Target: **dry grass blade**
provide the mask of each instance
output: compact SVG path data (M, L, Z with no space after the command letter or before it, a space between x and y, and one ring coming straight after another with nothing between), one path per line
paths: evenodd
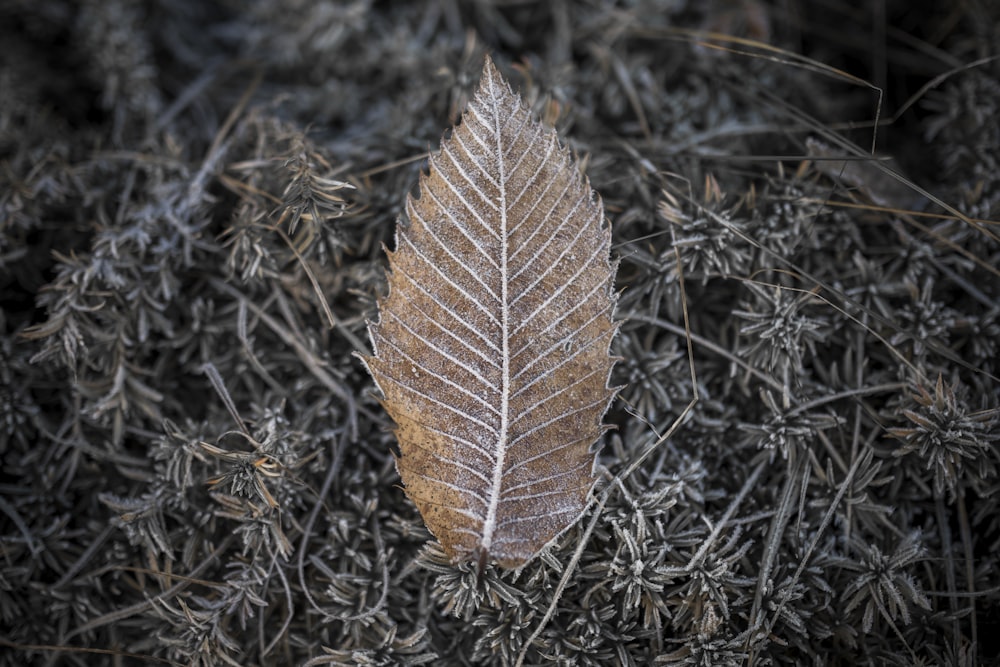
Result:
M552 130L537 123L488 59L478 91L454 133L430 159L430 173L421 180L419 199L407 199L408 226L399 225L395 252L390 253L389 293L380 303L380 320L369 327L375 355L363 359L384 396L384 406L396 423L401 452L397 465L408 495L452 558L518 568L579 517L594 483L592 446L604 430L602 418L616 390L607 386L613 362L607 351L618 326L613 322L615 268L609 258L611 236L601 204Z

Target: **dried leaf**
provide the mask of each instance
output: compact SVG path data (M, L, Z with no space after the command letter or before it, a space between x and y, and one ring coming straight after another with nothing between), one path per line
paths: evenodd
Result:
M429 173L420 179L419 198L408 197L405 211L410 225L398 224L395 252L389 253L389 293L379 304L380 320L368 326L374 354L363 359L384 397L383 404L395 423L401 452L396 464L407 491L430 529L454 560L497 561L502 567L520 567L581 515L595 480L593 445L606 428L601 420L617 390L607 386L613 362L607 350L618 327L611 318L617 297L613 287L615 267L609 260L611 234L600 202L553 130L537 123L488 58L478 90L457 128L430 159Z

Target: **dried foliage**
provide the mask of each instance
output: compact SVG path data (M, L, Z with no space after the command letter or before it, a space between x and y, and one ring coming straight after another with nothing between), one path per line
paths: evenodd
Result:
M419 200L406 199L407 226L400 225L390 258L389 293L379 306L379 322L369 325L374 355L362 358L385 398L384 405L396 424L401 453L396 463L405 486L431 531L455 560L496 561L505 567L519 567L581 516L595 481L593 445L604 430L600 421L616 391L607 386L613 363L607 351L616 328L612 320L614 271L609 259L611 236L601 205L552 131L538 124L487 57L478 90L459 126L430 159L430 175L421 179Z
M1000 112L997 3L880 3L877 18L846 3L633 1L203 2L12 0L0 4L0 296L0 665L127 664L158 661L189 665L750 664L989 664L998 660L1000 376ZM516 571L452 562L431 538L394 469L392 424L358 358L385 285L383 251L441 133L469 106L487 52L535 116L556 129L603 201L612 225L611 254L619 260L615 385L626 385L604 418L617 429L601 436L595 503L548 548Z

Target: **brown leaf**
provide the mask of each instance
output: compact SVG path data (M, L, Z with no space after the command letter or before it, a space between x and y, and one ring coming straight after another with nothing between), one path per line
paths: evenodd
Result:
M428 527L454 560L496 561L503 567L519 567L580 517L595 479L593 445L606 428L601 420L617 390L607 386L614 361L607 351L618 327L611 318L617 297L613 287L615 267L609 260L611 234L601 204L553 130L537 123L488 58L478 90L457 128L430 159L429 173L420 179L419 198L408 197L405 211L410 225L398 224L395 252L389 253L389 293L379 304L380 320L368 326L374 354L363 359L384 397L383 404L395 423L401 454L396 463L408 495L418 507Z

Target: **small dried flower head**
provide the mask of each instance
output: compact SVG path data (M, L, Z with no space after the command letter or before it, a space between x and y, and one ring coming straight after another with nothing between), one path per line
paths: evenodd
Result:
M778 369L782 372L801 373L803 364L802 353L803 348L812 349L814 342L822 338L822 331L826 322L822 319L803 312L804 307L813 301L812 292L802 293L777 287L773 290L769 290L750 284L750 288L755 296L753 303L746 304L746 309L734 311L734 315L750 322L740 328L740 334L748 339L740 353L755 365L761 366L770 372Z
M293 237L297 234L300 221L309 225L304 238L311 239L320 233L320 227L329 220L342 216L348 206L340 191L346 188L354 188L350 184L333 179L327 176L333 169L321 154L311 148L300 138L293 147L290 157L286 161L285 166L291 176L282 195L282 221L287 223L289 235ZM308 247L312 242L305 242L303 246Z
M483 571L479 573L476 563L467 562L454 565L439 543L431 542L426 545L421 554L420 564L429 571L437 575L432 591L432 596L438 600L445 614L471 621L475 614L480 613L480 607L500 608L504 603L516 605L517 597L499 577L494 565L487 565Z
M783 408L773 393L762 389L761 394L762 400L771 414L761 423L746 423L742 425L748 444L756 443L758 448L770 450L772 461L775 452L779 452L783 459L788 459L800 449L807 448L815 439L818 432L835 427L841 422L835 415L804 412Z
M617 341L616 350L624 359L618 370L627 388L624 396L637 413L653 421L657 415L672 412L681 384L675 380L680 373L685 356L674 336L653 343L633 332L621 332Z
M937 345L946 348L956 327L960 314L945 303L936 299L934 280L927 278L921 288L911 281L907 285L912 301L899 310L897 317L900 322L900 330L890 338L890 343L894 345L910 344L915 357L923 355L928 347L932 349Z
M643 626L647 628L660 627L662 616L669 616L662 593L664 589L663 577L658 572L666 557L667 547L662 543L636 540L632 532L616 522L612 524L612 530L620 547L610 565L608 572L611 578L611 590L618 595L624 615L633 616L638 609L643 609Z
M907 626L911 621L911 605L929 611L932 605L908 570L922 559L925 554L917 533L912 533L900 542L892 553L885 553L877 546L861 540L853 539L852 544L859 556L857 560L844 560L843 568L857 574L844 591L844 597L847 601L845 611L849 613L863 605L862 629L866 633L872 632L878 614L891 624L900 618Z
M826 212L821 204L822 196L817 196L813 184L785 177L783 170L778 170L782 177L769 179L768 189L760 199L760 204L753 208L748 230L761 247L782 257L792 257L804 243L815 244L818 233L814 228L817 217ZM838 242L840 244L850 240L841 227Z
M168 500L169 492L160 486L139 497L122 497L109 493L100 494L99 499L117 515L112 522L124 530L130 543L135 546L141 546L151 554L160 554L172 557L174 552L164 517L164 507Z
M668 193L664 192L666 199L661 201L659 211L661 216L676 226L676 245L679 250L686 275L690 278L700 278L703 283L714 275L743 275L752 258L747 245L736 232L746 225L746 221L734 219L732 211L715 212L700 208L693 216L679 208L676 202ZM668 248L661 257L665 267L673 266L674 248Z
M973 412L965 400L965 387L949 386L940 375L933 395L918 384L910 398L914 405L901 411L910 425L888 429L888 433L903 443L892 453L898 458L913 454L924 462L924 468L933 475L934 492L940 498L946 490L952 497L964 474L972 475L974 483L996 476L994 443L1000 440L1000 407Z

